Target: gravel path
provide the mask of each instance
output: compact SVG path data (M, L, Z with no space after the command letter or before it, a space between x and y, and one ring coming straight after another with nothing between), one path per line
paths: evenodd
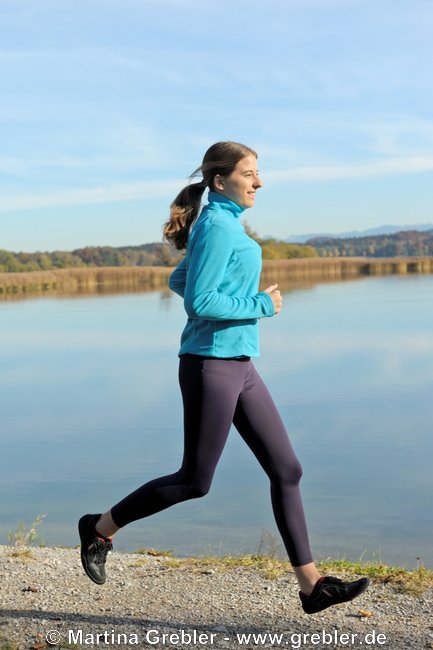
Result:
M433 647L433 590L418 596L401 594L389 585L372 585L366 593L351 603L331 608L313 616L306 615L300 607L294 575L290 573L279 579L267 579L257 569L241 567L173 567L163 558L130 554L110 553L107 564L108 581L102 588L94 584L83 574L77 549L37 548L31 550L31 558L12 556L13 548L0 545L0 650L59 648L209 648L218 649L275 648L327 650L331 648L374 648L423 650ZM48 632L52 643L50 647L46 642ZM253 634L264 635L254 640Z

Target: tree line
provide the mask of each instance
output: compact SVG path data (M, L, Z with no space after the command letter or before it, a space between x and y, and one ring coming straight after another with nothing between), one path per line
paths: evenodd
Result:
M382 257L425 256L433 255L433 231L407 231L394 234L344 239L327 237L314 238L303 244L294 244L271 238L263 239L244 222L244 227L248 235L258 242L262 249L263 259L274 260L280 259L314 257L349 257L353 256ZM29 253L23 252L15 253L0 249L0 272L21 272L83 267L132 266L174 266L181 261L183 254L167 243L151 243L138 246L116 247L105 246L85 247L68 252L62 251Z
M151 243L139 246L123 247L98 246L86 247L67 252L63 251L29 253L23 252L15 253L0 249L0 272L22 272L84 267L159 266L175 266L180 260L182 255L168 244L164 243Z
M360 237L342 238L318 237L308 240L307 244L313 247L320 257L352 257L356 256L375 257L396 257L419 256L433 256L433 230L427 231L417 231L402 231L394 234Z
M70 252L61 251L28 253L24 252L15 253L0 249L0 272L22 272L83 267L96 267L145 266L175 266L181 261L183 254L168 243L160 242L133 246L120 247L100 246L79 248ZM263 240L244 222L245 231L262 246L264 259L279 259L291 257L316 257L317 253L312 246L292 244L272 239Z

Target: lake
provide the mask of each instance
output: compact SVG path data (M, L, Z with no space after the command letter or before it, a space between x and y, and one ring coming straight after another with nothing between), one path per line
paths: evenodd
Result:
M313 551L317 560L329 556L382 561L412 568L420 561L433 568L433 435L433 275L373 277L285 291L283 309L277 317L261 320L261 357L254 361L278 406L304 470L301 485ZM0 542L4 542L20 520L29 525L39 513L47 513L39 532L45 544L77 545L76 521L82 513L103 511L150 478L178 470L182 452L182 407L177 378L179 337L186 320L181 299L165 291L145 293L0 301L0 393L2 450L0 464ZM268 551L280 544L270 506L268 480L233 427L208 497L181 504L126 528L115 538L116 549L125 550L154 547L173 550L177 555Z

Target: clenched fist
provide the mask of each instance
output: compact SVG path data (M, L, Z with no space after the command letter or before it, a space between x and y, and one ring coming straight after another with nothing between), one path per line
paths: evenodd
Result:
M280 292L277 288L279 284L271 285L264 290L265 293L269 294L271 298L274 305L274 315L280 312L282 305L282 297Z

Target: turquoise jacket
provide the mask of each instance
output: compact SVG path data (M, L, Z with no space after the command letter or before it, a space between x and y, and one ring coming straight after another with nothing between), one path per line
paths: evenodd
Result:
M259 356L258 318L274 316L274 308L271 296L258 290L262 262L260 246L246 234L240 220L243 208L219 193L209 192L208 201L193 226L189 236L185 257L170 276L169 287L183 298L188 320L182 334L179 355L187 353L224 358L242 356Z

